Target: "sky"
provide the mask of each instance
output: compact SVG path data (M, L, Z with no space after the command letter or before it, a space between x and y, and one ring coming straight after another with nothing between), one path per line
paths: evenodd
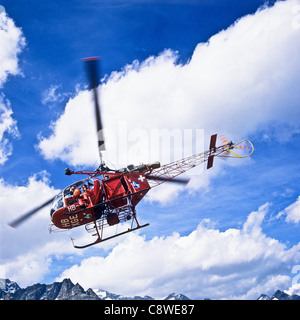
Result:
M147 0L122 1L118 0L62 1L1 0L0 8L0 278L9 278L24 287L37 282L50 283L68 278L86 288L101 289L128 296L141 295L163 298L172 292L182 293L193 299L256 299L263 293L271 295L278 289L300 294L297 271L300 264L300 191L299 187L300 99L299 83L300 79L300 1L220 0L211 1ZM149 227L84 250L73 249L70 237L76 236L79 241L90 241L84 229L49 234L49 208L45 208L17 229L10 228L6 223L44 202L81 177L64 175L64 168L93 170L99 165L96 128L91 94L88 90L82 58L100 55L102 84L99 89L106 144L104 159L108 166L120 168L132 163L136 164L159 160L163 164L206 149L211 134L224 135L235 142L250 139L256 149L249 159L215 159L214 167L207 171L202 165L185 173L192 179L187 186L162 185L151 190L136 209L141 223L150 223Z

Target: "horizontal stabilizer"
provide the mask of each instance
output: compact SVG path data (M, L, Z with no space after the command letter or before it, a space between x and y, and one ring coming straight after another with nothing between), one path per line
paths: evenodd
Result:
M213 166L214 156L215 155L210 155L208 158L207 169L211 168Z
M215 152L216 146L217 134L215 134L211 136L209 150L210 148L210 152Z

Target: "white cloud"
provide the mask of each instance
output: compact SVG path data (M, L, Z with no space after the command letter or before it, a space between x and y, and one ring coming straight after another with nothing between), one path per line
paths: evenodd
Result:
M297 200L282 211L277 215L277 219L278 218L283 215L286 215L286 222L295 223L299 223L300 219L300 196L298 196Z
M271 294L279 288L288 288L292 280L287 276L280 275L287 272L291 264L299 263L300 255L300 244L289 249L277 240L267 236L262 232L261 225L264 218L268 211L268 203L255 212L251 213L241 229L232 228L222 231L209 227L204 220L193 232L186 236L181 236L177 233L167 237L156 237L150 240L136 234L132 234L123 239L106 257L92 257L82 260L80 265L75 265L62 273L59 279L68 277L86 287L100 288L113 292L126 295L148 295L158 298L162 298L171 292L181 292L194 299L201 299L206 297L218 299L255 299L263 292Z
M8 137L10 137L15 138L19 136L19 132L18 130L16 121L13 119L12 115L13 113L10 104L8 100L5 101L3 95L1 96L0 94L0 165L3 165L11 154L12 152L12 145L9 140Z
M70 94L66 93L62 93L58 90L62 87L59 85L51 85L48 89L44 90L42 94L42 104L51 106L56 103L61 102Z
M50 181L49 179L49 175L45 170L30 177L25 185L13 185L6 183L2 177L0 180L0 201L2 221L8 222L8 219L12 220L17 217L20 213L25 212L42 203L49 199L52 195L52 198L58 191L53 188L49 186ZM8 198L11 201L7 201Z
M1 49L0 54L0 88L7 79L9 74L15 75L21 72L20 71L18 65L18 55L22 50L25 45L25 38L23 37L21 29L16 26L13 20L6 15L5 12L0 13L0 45Z
M300 295L300 283L295 283L297 284L293 284L289 289L285 290L286 293L290 295Z
M12 185L5 182L4 179L0 179L0 258L1 272L0 277L15 279L21 285L29 285L35 282L40 281L49 270L52 255L60 255L67 252L73 252L74 250L67 233L50 235L48 229L50 222L50 208L46 207L32 217L22 225L15 229L10 228L7 224L21 215L47 201L60 191L50 187L49 175L45 172L41 172L29 178L25 185Z
M85 163L93 164L98 157L97 144L96 123L93 117L92 108L87 108L92 105L91 97L91 93L87 91L80 91L76 97L69 100L62 115L52 126L54 132L50 139L41 138L39 146L46 159L54 159L57 157L73 165L77 165Z
M107 149L104 156L118 167L128 164L159 160L164 163L171 158L178 159L195 145L195 141L182 138L184 129L204 129L204 140L198 141L197 152L201 151L208 143L208 136L213 133L224 134L235 141L263 132L265 136L282 140L287 139L295 132L299 132L300 94L298 87L300 72L300 63L297 55L300 50L300 28L296 28L292 22L295 18L294 7L299 4L299 0L278 1L273 7L265 7L254 14L243 17L228 28L211 37L207 43L198 43L189 62L184 65L177 64L178 54L170 50L166 50L156 57L150 57L142 62L136 61L119 72L115 72L108 76L101 90L102 109ZM41 138L39 148L46 159L60 158L70 165L93 165L97 157L96 136L91 93L82 90L75 98L69 100L61 117L51 125L53 132L50 136ZM161 137L171 137L175 130L179 130L181 136L174 146L169 143L166 147L160 142L154 139L157 130L165 130ZM182 153L182 145L186 148Z
M285 289L291 287L291 278L286 275L291 267L300 263L300 244L289 248L279 241L266 235L262 230L262 224L270 206L266 203L255 212L251 212L241 228L231 228L221 231L213 223L206 219L201 222L196 229L186 236L175 233L167 237L155 237L149 240L135 232L92 250L94 254L107 250L106 256L94 256L82 259L80 264L67 269L58 278L68 277L86 287L101 288L116 293L128 295L150 295L157 298L162 298L171 292L181 292L195 299L207 297L220 299L224 298L235 299L255 299L262 293L271 294L278 289ZM25 224L16 229L9 228L6 224L22 213L42 203L58 193L50 184L49 175L44 171L29 178L27 184L22 186L8 184L0 178L0 200L1 214L0 235L1 239L0 254L0 277L10 278L24 286L41 281L46 274L50 273L54 263L52 257L64 257L69 254L80 255L85 252L73 249L68 233L50 235L48 231L49 219L49 208L45 208Z
M155 139L156 135L184 142L185 150L191 150L195 140L185 138L183 129L205 129L205 138L196 139L198 151L202 150L209 134L217 132L226 134L234 140L253 135L259 130L265 130L265 135L286 139L299 129L298 87L300 66L298 55L300 43L299 30L294 22L295 12L291 9L300 3L294 0L277 3L274 7L261 10L254 14L242 18L233 25L196 47L190 61L184 65L177 64L178 54L169 49L154 57L126 66L122 72L115 72L108 77L101 91L103 122L106 128L107 149L106 157L119 166L134 162L159 160L163 163L171 157L175 158L180 154L182 142L163 149ZM290 267L299 263L299 244L290 248L263 233L262 222L269 209L267 203L256 212L252 212L241 228L233 228L222 231L202 223L186 237L176 233L167 237L158 237L148 240L136 233L118 239L117 245L104 257L90 257L63 272L60 278L67 277L87 287L96 287L127 295L146 294L156 297L163 297L173 291L182 292L193 298L256 298L263 292L271 295L275 290L289 287L292 278L283 274L289 272ZM54 195L58 191L51 188L47 174L43 173L29 178L26 186L10 185L0 178L1 238L1 272L24 286L41 280L51 267L51 255L80 254L74 251L66 234L52 236L48 235L49 211L46 207L25 226L17 230L11 229L4 224ZM52 159L56 156L72 165L93 165L97 157L95 125L90 91L79 91L75 97L69 100L61 117L51 124L53 133L49 138L41 138L39 147L45 158ZM14 27L13 21L1 14L0 44L9 49L0 52L0 86L7 80L7 74L18 74L17 55L24 43L20 29ZM17 136L17 127L9 104L2 99L0 133L4 145L0 146L0 159L6 159L12 150L6 135ZM216 170L204 172L200 180L193 179L190 184L191 190L207 186L212 175L216 174L220 165L216 163ZM177 191L158 189L151 199L159 199L164 202ZM298 222L298 215L294 212L297 202L285 211L292 221ZM57 87L51 87L44 99L57 99Z
M0 12L0 85L0 89L6 81L9 74L14 75L20 73L18 65L18 55L26 44L21 29L16 27L12 19L7 16L4 11ZM16 122L12 116L13 113L9 101L5 99L3 94L0 94L0 165L3 165L8 159L12 152L12 145L8 137L15 138L19 135Z

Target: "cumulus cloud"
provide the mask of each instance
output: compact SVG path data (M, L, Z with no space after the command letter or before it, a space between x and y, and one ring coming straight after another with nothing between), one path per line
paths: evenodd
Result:
M289 289L285 290L284 290L287 294L292 295L300 295L300 283L296 283L292 285ZM298 270L296 271L299 271L299 267ZM297 278L298 280L298 277Z
M19 132L18 130L16 121L14 120L12 116L13 112L11 108L10 104L8 100L5 100L3 95L1 96L0 94L0 165L3 165L8 159L12 152L12 145L9 139L7 138L10 137L15 138L19 136Z
M49 211L49 207L43 209L23 225L16 229L11 229L7 224L29 210L38 206L51 198L60 191L50 187L50 183L49 175L45 172L41 172L30 177L25 185L15 185L9 184L0 178L0 206L1 210L0 215L0 277L13 279L23 285L28 285L41 280L48 271L51 264L51 255L59 255L73 250L71 242L67 234L54 236L49 234L48 229L50 222Z
M281 275L287 272L288 265L299 262L300 256L300 244L289 249L277 240L269 237L264 234L261 227L263 220L268 211L269 205L265 204L256 211L250 214L241 229L232 228L222 231L211 227L207 221L201 222L195 230L186 236L181 236L177 233L167 237L155 237L149 241L137 234L132 234L121 242L105 257L92 257L82 260L79 265L75 265L62 273L59 279L68 277L86 287L100 288L125 295L148 295L158 298L162 298L171 292L181 292L195 299L201 299L207 297L218 299L255 299L263 292L272 293L279 288L287 288L291 282L290 277Z
M18 55L22 50L25 44L25 38L23 37L21 29L16 27L12 19L7 16L4 11L0 11L0 85L0 89L6 81L9 74L14 75L20 73L18 65ZM3 165L8 159L12 152L12 145L9 138L16 138L19 134L16 122L12 116L13 112L9 102L4 96L3 94L0 94L0 165Z
M266 235L263 231L263 223L269 209L269 204L267 203L257 210L249 214L246 220L240 228L218 229L213 221L205 219L192 232L185 236L175 233L167 237L163 236L147 239L138 233L131 233L114 241L93 249L94 256L82 259L80 263L66 269L57 280L68 277L86 287L99 288L125 295L150 295L157 298L162 298L171 292L178 291L196 299L207 297L219 299L255 299L262 293L271 294L278 289L285 289L291 287L291 278L287 274L291 272L290 268L300 263L300 244L289 247L277 240ZM7 226L8 222L30 209L49 199L59 192L52 187L47 172L41 172L29 178L25 185L10 185L0 178L0 201L1 213L0 236L1 240L0 251L0 277L10 278L25 286L42 280L45 275L51 272L53 258L65 257L70 253L73 257L84 253L72 247L69 233L60 233L52 235L48 234L49 218L49 208L45 208L27 223L15 230ZM80 242L89 235L82 235L82 230L78 233ZM100 257L105 249L106 255Z
M104 85L100 89L107 150L105 156L117 165L158 160L171 160L205 148L211 133L222 133L235 140L253 135L260 130L267 136L272 136L278 139L288 139L291 134L299 131L298 89L300 65L298 57L300 42L299 31L294 8L300 4L299 0L291 0L277 3L271 8L266 7L253 14L242 18L204 43L199 43L189 61L183 65L178 63L179 53L169 50L141 62L137 61L106 77ZM220 230L204 221L186 237L174 232L171 236L148 239L135 233L122 238L104 257L94 256L86 259L61 273L60 279L67 277L87 287L95 287L126 295L147 294L156 297L163 297L173 291L182 292L193 298L256 298L263 292L271 295L275 290L287 288L292 280L287 274L291 266L299 263L299 244L289 248L279 241L266 235L262 230L262 224L268 211L268 203L250 214L242 227ZM31 284L42 279L51 267L51 256L74 252L66 234L56 235L54 239L48 234L49 212L46 207L22 229L14 230L3 224L53 196L58 191L51 188L48 174L42 173L29 178L25 186L10 185L0 178L1 236L1 276L11 278L23 285ZM93 165L98 156L91 92L82 90L69 100L62 115L51 124L52 135L40 139L39 148L46 160L58 157L71 165ZM7 75L18 73L16 54L24 41L19 28L12 33L19 44L14 47L0 70L0 85L7 81ZM0 125L0 135L17 135L17 128L8 102L3 102L2 113L4 121ZM216 174L217 170L207 172L198 180L192 180L190 184L194 189L207 186L212 175ZM1 33L3 42L14 22L0 14L3 19ZM57 88L51 86L44 98L57 99ZM164 200L176 190L162 192L162 188L154 197ZM7 143L2 149L8 154L12 151Z
M277 215L277 218L284 215L286 216L285 221L291 223L299 223L300 219L300 196L298 196L297 200L282 211Z
M6 183L2 177L0 180L0 185L1 191L0 202L2 210L1 211L2 220L13 219L20 214L17 212L25 212L35 206L44 202L55 195L58 191L53 188L49 186L50 182L49 175L45 170L28 178L28 182L23 185L13 185ZM11 201L7 201L8 198Z
M300 49L300 28L295 28L295 13L292 8L300 4L299 0L278 1L274 6L261 8L256 13L243 17L226 29L213 36L205 43L198 43L190 60L184 65L178 63L179 54L171 50L166 50L157 56L150 57L143 62L135 61L119 72L114 72L106 78L101 90L102 111L107 150L104 156L118 167L128 164L159 160L163 163L180 158L191 150L199 152L207 147L210 133L224 134L234 141L263 133L265 137L271 137L281 140L286 140L294 133L299 131L299 102L300 94L298 87L300 72L300 64L297 53ZM42 137L38 148L46 159L60 158L71 165L93 165L97 157L96 131L91 96L88 91L81 91L67 103L64 113L51 126L53 133L48 137ZM184 135L185 130L191 130L191 135L196 136L195 129L203 129L204 135L200 140L190 138ZM163 144L165 138L167 143Z
M59 92L59 90L61 87L61 85L51 85L50 87L42 92L42 97L41 101L43 105L47 105L51 107L54 104L62 102L69 94L67 93L63 93Z
M91 93L87 91L80 91L76 97L69 100L67 104L64 112L58 120L51 125L54 132L50 139L43 138L40 142L39 146L44 156L48 159L54 159L58 157L67 162L73 165L76 165L84 163L94 163L98 156L97 145L96 125L93 117L92 108L88 108L87 106L92 107L92 100Z
M9 74L14 75L20 73L18 65L18 54L21 52L25 45L25 39L23 36L21 29L17 27L12 19L7 16L5 12L0 12L0 45L1 49L0 54L0 88L6 80Z

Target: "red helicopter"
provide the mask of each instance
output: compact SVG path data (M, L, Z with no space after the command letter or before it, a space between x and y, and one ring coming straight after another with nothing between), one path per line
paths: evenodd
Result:
M176 177L181 174L207 161L207 169L211 168L215 157L223 157L244 158L250 156L255 149L249 140L244 140L238 143L228 142L223 136L222 141L223 145L216 147L217 133L211 136L209 147L207 151L193 155L165 165L161 165L157 162L135 166L131 165L118 170L111 169L106 166L102 158L102 152L105 148L98 93L99 78L98 73L98 57L83 59L86 69L89 82L89 86L93 93L96 123L98 135L98 146L100 158L100 166L94 171L73 171L68 168L64 171L66 175L85 175L85 178L69 185L53 198L23 215L9 224L13 229L43 208L51 204L50 215L52 223L49 230L52 232L72 229L81 226L85 226L86 231L96 238L91 242L81 246L73 244L75 248L85 248L115 237L146 227L149 223L141 225L137 220L136 207L150 189L165 182L170 182L182 184L187 184L189 179ZM129 229L108 236L105 230L109 227L126 222L130 223ZM235 149L247 149L245 154L239 154Z

